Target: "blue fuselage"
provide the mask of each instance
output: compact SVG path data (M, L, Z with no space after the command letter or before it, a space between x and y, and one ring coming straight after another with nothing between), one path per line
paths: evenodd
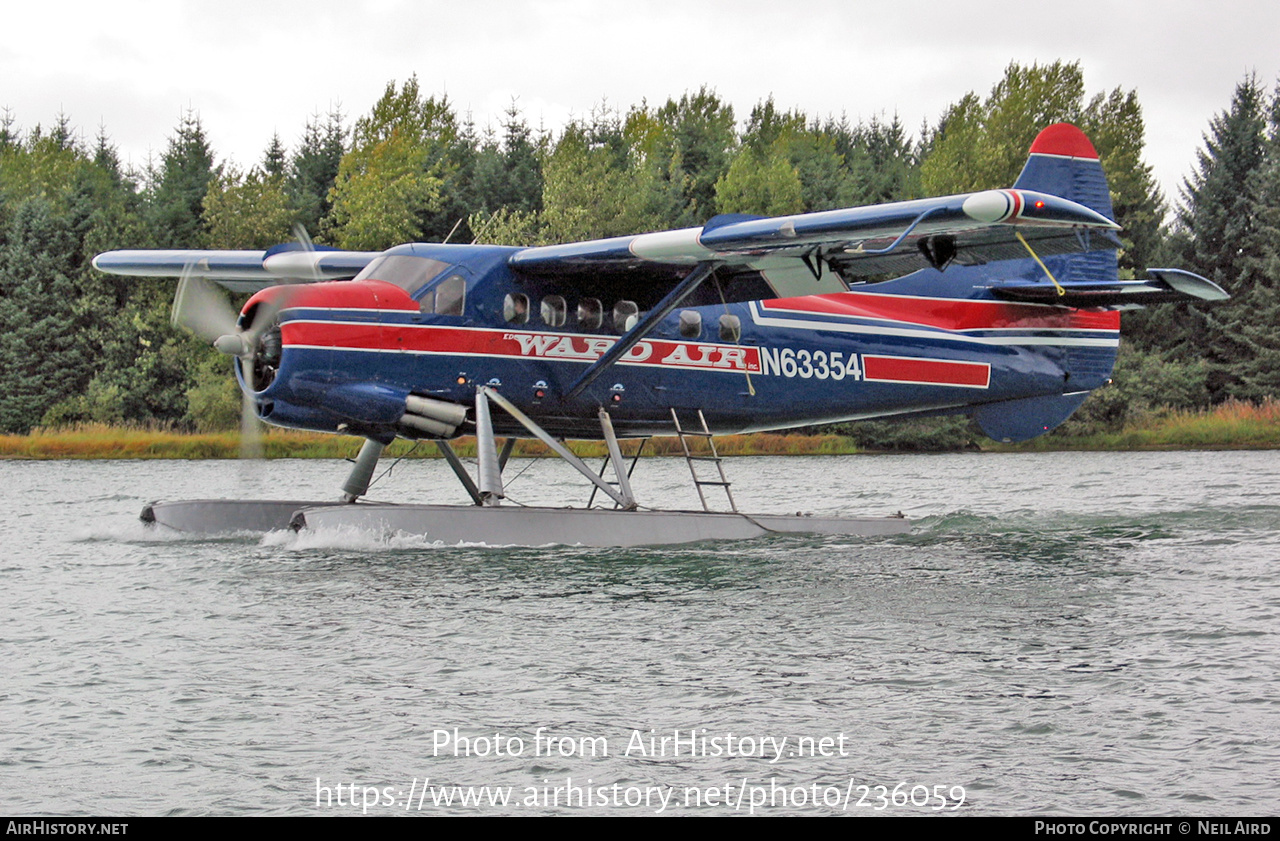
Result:
M617 342L639 310L623 289L611 300L606 291L576 297L550 280L521 278L506 266L507 248L414 246L420 255L435 261L432 279L412 289L371 277L309 286L280 313L283 352L275 379L254 395L264 420L280 425L391 438L409 394L471 406L478 385L493 386L557 437L596 437L598 407L607 407L621 436L671 433L671 411L703 411L713 432L762 430L890 415L963 412L993 403L1085 393L1108 380L1118 345L1119 314L995 300L988 289L1002 265L1016 275L1017 261L920 273L838 294L678 308L573 400L562 398L592 363ZM493 419L499 434L521 434L521 430L501 414Z

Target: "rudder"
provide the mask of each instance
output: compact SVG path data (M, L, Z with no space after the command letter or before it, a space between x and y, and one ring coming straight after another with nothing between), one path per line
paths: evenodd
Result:
M1013 187L1044 192L1077 202L1115 221L1107 180L1095 148L1083 131L1070 123L1057 123L1042 130L1031 145L1027 162ZM1108 234L1096 234L1092 251L1050 258L1045 260L1060 284L1116 282L1118 276L1117 241Z
M1003 402L980 407L973 415L985 434L998 441L1021 441L1043 434L1061 424L1080 406L1089 391L1108 382L1118 351L1114 345L1067 347L1059 364L1069 373L1068 393ZM1013 188L1039 191L1073 200L1115 221L1108 185L1097 151L1083 131L1070 123L1058 123L1043 129L1032 144L1027 161ZM1115 283L1118 278L1117 243L1110 235L1093 235L1093 250L1081 253L1065 254L1044 258L1058 284L1069 288L1073 284ZM1043 276L1038 265L1025 264L1030 276L1038 281Z

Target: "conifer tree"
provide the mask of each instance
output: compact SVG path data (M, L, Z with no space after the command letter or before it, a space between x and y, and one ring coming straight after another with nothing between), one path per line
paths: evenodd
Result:
M15 119L10 108L6 107L0 113L0 153L17 148L21 140Z
M1266 126L1265 95L1255 77L1250 76L1237 85L1229 110L1215 117L1204 139L1204 148L1198 152L1196 170L1185 183L1178 220L1190 239L1186 255L1197 271L1230 290L1239 290L1245 273L1243 250L1254 240L1257 199L1252 174L1263 166L1266 150Z
M1252 282L1240 304L1247 309L1247 322L1241 327L1252 352L1247 355L1238 372L1239 385L1233 391L1234 396L1255 401L1280 397L1280 85L1271 96L1263 163L1249 177L1249 191L1256 201L1251 243L1243 258L1248 279Z
M82 390L94 365L86 333L77 330L75 264L80 254L73 231L65 218L60 218L51 202L34 195L17 204L0 236L0 357L6 364L0 366L0 431L26 433L50 407Z
M274 132L271 140L264 154L262 165L263 173L268 177L276 177L283 178L287 167L286 152L278 132Z
M320 221L333 210L330 195L334 187L342 158L345 153L347 133L340 110L334 108L322 124L318 114L308 120L299 146L288 166L286 189L298 221L313 236L319 235Z
M219 172L198 115L189 111L184 114L163 156L157 179L150 197L150 216L157 245L166 248L196 248L203 241L206 230L202 221L203 203L210 184Z
M843 118L839 123L829 120L823 131L834 139L836 152L844 157L844 164L851 177L851 204L858 205L908 200L920 197L918 150L896 116L889 122L874 116L870 122L851 128Z
M543 185L540 151L531 131L513 102L506 113L501 139L491 136L485 140L475 157L470 188L472 212L488 215L505 208L512 212L525 213L536 213L541 210Z
M1178 214L1181 255L1188 268L1211 279L1232 294L1232 300L1214 307L1192 306L1173 312L1152 313L1151 319L1158 325L1161 345L1181 359L1203 358L1208 366L1210 395L1215 402L1229 398L1257 399L1265 395L1266 367L1274 361L1276 313L1275 280L1267 277L1266 234L1268 173L1276 155L1268 155L1266 93L1251 75L1237 85L1229 109L1213 118L1193 174L1184 184L1182 205Z

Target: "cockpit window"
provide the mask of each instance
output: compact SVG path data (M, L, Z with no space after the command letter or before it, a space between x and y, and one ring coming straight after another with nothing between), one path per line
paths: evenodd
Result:
M435 310L436 314L459 316L463 314L465 301L466 287L466 280L461 275L452 275L439 283L435 290Z
M409 255L386 255L377 258L369 264L356 276L355 280L374 279L392 283L402 288L411 296L432 280L449 268L450 264L434 259Z

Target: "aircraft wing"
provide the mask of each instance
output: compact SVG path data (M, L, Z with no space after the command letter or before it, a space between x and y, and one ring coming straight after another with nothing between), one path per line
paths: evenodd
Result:
M270 286L288 283L346 279L356 275L382 252L348 252L319 247L309 251L292 244L262 251L240 250L124 250L101 253L92 261L95 268L106 273L142 277L179 277L189 274L209 279L234 292L254 292Z
M572 282L575 275L610 275L652 278L678 276L698 264L712 264L719 275L752 274L764 280L773 298L847 291L848 284L891 273L900 274L930 266L941 269L952 263L971 264L1028 256L1028 245L1040 256L1118 247L1113 232L1120 229L1112 220L1076 202L1031 190L1011 189L771 218L731 215L712 218L704 227L524 249L512 255L508 262L517 273ZM727 294L727 301L761 297L759 285L743 284L739 295Z

